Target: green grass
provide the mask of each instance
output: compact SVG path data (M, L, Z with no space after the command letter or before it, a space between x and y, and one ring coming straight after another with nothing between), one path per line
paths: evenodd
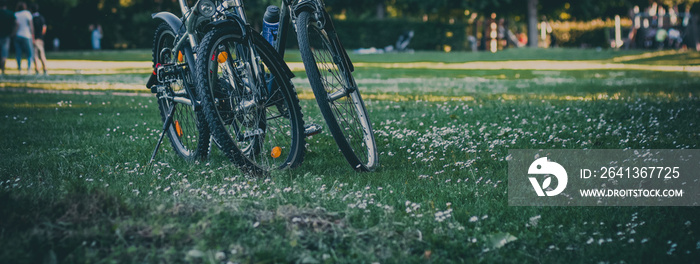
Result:
M550 60L559 61L582 60L606 60L621 56L642 54L645 51L635 50L626 51L621 49L620 51L609 49L602 50L570 49L557 48L551 49L538 49L520 48L518 49L507 49L496 53L484 52L451 52L451 53L427 51L420 51L410 54L394 53L363 55L355 54L351 54L351 60L358 62L394 62L398 63L405 62L435 62L454 63L476 61L495 61Z
M556 60L560 61L577 60L606 60L621 56L642 54L649 51L639 50L620 51L609 49L602 50L570 49L557 48L553 49L534 49L523 48L519 49L507 49L496 53L482 52L454 52L450 53L431 51L418 51L414 53L399 53L371 54L367 55L355 54L349 49L348 53L354 62L375 62L386 63L409 62L443 62L447 63L477 61L529 60ZM64 60L89 60L122 61L151 61L151 50L144 49L142 50L113 50L91 51L71 51L47 52L47 59ZM289 62L301 62L300 53L296 50L287 50L285 54L285 60Z
M356 73L369 109L379 147L381 167L374 173L356 173L346 164L327 132L309 139L305 161L299 169L278 172L267 178L252 178L242 174L215 148L207 162L187 163L178 158L166 142L153 168L146 163L157 139L161 124L153 96L123 96L109 92L93 95L54 92L28 93L22 90L0 90L0 188L0 263L35 263L54 258L60 262L149 262L292 262L321 263L350 262L410 263L479 262L541 263L582 262L657 262L693 263L700 257L700 207L508 207L506 155L509 149L699 148L700 76L685 72L607 71L438 71L359 68ZM314 100L301 100L306 122L323 123ZM471 96L469 101L436 101L434 95L452 97ZM436 212L449 217L437 219Z
M700 65L700 53L694 52L687 52L683 53L671 54L668 55L651 58L640 59L628 61L628 63L650 64L661 65Z

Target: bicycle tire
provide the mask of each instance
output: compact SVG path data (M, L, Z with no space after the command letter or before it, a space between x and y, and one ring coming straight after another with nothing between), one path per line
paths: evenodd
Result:
M296 24L299 47L307 75L316 99L329 130L343 155L352 167L358 171L373 171L378 165L377 149L369 116L350 69L350 63L342 53L342 47L334 32L329 32L324 28L319 28L312 13L308 11L302 11L297 17ZM344 96L337 98L330 98L339 94ZM318 70L320 65L323 71Z
M196 76L205 114L214 138L218 145L229 159L244 172L258 176L267 175L272 170L294 168L302 163L305 151L304 123L298 98L290 79L282 65L284 61L278 61L273 48L261 37L255 34L251 36L257 58L251 59L248 39L244 40L239 32L229 27L215 27L203 37L198 49L197 70ZM255 62L267 75L254 74L249 69ZM223 52L227 53L222 63L219 59ZM277 81L271 81L267 78L273 78Z
M173 148L177 154L188 161L203 160L208 157L210 146L210 134L209 129L202 111L197 111L191 106L173 102L168 96L173 96L176 92L181 96L187 96L184 90L184 85L192 85L191 70L185 65L184 73L172 82L162 83L157 83L165 88L157 94L161 119L164 123L170 111L171 107L175 107L173 114L173 122L166 133ZM173 29L166 23L162 23L157 27L154 39L152 54L153 69L157 65L161 65L171 63L177 63L174 56L178 52L172 51L176 35ZM193 101L197 98L187 98ZM166 49L170 49L169 53Z

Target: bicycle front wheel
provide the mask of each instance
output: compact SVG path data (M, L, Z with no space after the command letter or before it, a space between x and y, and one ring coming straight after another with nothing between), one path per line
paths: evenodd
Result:
M345 158L356 171L373 171L378 165L378 156L372 128L367 111L351 72L349 64L335 32L329 32L324 28L319 28L315 18L311 12L306 11L299 14L296 21L299 46L306 72L322 114L331 133Z
M231 28L215 28L205 35L199 47L197 62L197 81L205 113L214 137L217 143L232 162L245 172L257 175L266 175L270 170L292 168L301 164L305 150L304 127L301 109L296 93L282 65L283 61L277 61L272 48L260 36L251 36L252 40L243 40L240 34Z
M172 111L172 123L167 129L166 133L175 152L186 160L190 161L207 159L210 145L210 133L203 114L201 111L196 111L193 106L183 103L176 103L174 98L182 98L187 100L179 100L193 102L197 98L190 98L185 89L185 85L193 85L190 69L186 66L177 66L176 55L178 51L173 50L176 34L167 23L163 23L158 26L155 34L153 48L153 65L154 69L158 66L163 65L167 65L172 68L181 67L181 74L174 75L156 84L158 87L157 98L162 121L166 122L168 114Z

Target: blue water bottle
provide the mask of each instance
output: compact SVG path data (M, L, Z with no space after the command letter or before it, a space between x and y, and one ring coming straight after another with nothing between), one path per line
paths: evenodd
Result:
M272 5L268 6L264 15L263 21L262 36L274 47L277 40L278 31L279 27L279 7Z

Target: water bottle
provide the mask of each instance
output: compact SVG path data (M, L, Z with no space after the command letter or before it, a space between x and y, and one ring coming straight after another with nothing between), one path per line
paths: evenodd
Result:
M268 6L264 15L263 22L262 34L265 39L274 47L277 40L278 31L279 27L279 7L272 5Z

